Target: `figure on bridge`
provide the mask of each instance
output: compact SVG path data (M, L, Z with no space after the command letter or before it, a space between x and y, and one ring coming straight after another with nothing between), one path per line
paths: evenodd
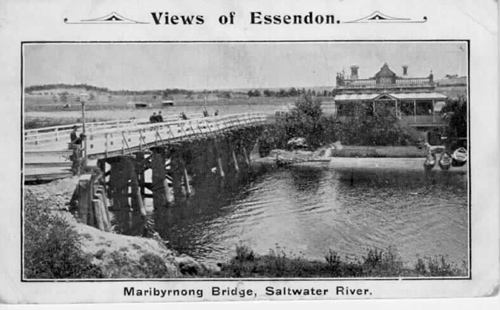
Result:
M78 138L77 132L78 128L78 126L76 125L73 126L73 130L70 134L70 143L74 144Z
M163 112L159 111L156 119L156 122L162 122L164 121L161 113Z
M86 137L84 133L81 133L79 136L77 133L78 127L76 124L74 127L73 125L73 130L70 134L70 138L69 149L73 149L73 153L70 157L70 159L73 163L72 166L72 170L74 174L79 174L82 161L81 159L82 157L82 143L85 139Z
M149 121L150 119L150 123L155 123L157 121L157 117L156 112L152 112L154 113L150 116Z

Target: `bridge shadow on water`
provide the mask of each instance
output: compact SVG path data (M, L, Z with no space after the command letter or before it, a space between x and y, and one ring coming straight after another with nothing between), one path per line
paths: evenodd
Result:
M276 168L268 165L253 165L252 169L244 168L238 173L228 171L223 179L215 173L205 175L200 178L195 177L191 184L193 193L188 197L184 196L165 207L154 209L151 198L145 198L145 204L147 208L147 222L152 230L145 229L145 222L140 213L131 207L113 211L113 222L115 232L126 235L139 236L146 236L156 231L164 240L169 242L170 246L180 252L184 249L178 246L184 242L179 240L184 237L180 231L186 230L193 231L197 230L196 226L200 223L210 222L226 215L230 210L223 207L230 205L233 201L245 198L248 193L245 189L259 176Z
M396 225L402 217L418 217L418 212L424 212L422 208L428 205L451 202L455 203L466 197L467 187L467 174L436 170L425 172L421 170L352 168L335 168L322 164L304 164L277 169L271 166L255 166L252 172L243 170L238 174L229 172L223 180L215 173L193 180L194 194L168 207L156 209L148 208L148 218L154 222L154 229L161 237L169 242L169 247L179 252L202 258L224 257L232 251L228 247L239 240L257 240L256 248L264 253L276 242L286 245L287 239L290 244L314 234L316 239L304 240L305 244L312 246L309 242L318 242L318 246L322 246L334 225L345 225L357 227L358 222L348 222L364 220L373 213L378 216L378 212L386 212L393 223L385 226ZM137 212L121 212L116 214L116 231L130 235L143 235L143 220ZM303 235L286 236L287 226L315 222L304 227L294 227L291 233ZM367 226L384 231L385 227L374 228L390 220L377 220ZM317 230L321 231L320 235L308 232ZM438 212L444 212L442 208Z

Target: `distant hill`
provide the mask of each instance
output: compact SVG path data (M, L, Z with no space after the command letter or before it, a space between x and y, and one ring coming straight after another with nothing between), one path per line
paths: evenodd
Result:
M104 87L100 87L84 84L56 84L36 85L25 87L25 93L35 95L35 94L48 95L56 95L64 92L68 92L69 94L74 95L84 92L100 94L121 95L162 95L166 90L169 95L176 94L183 94L194 93L190 90L180 89L175 88L171 89L145 90L140 91L124 90L111 90Z
M78 93L83 91L106 92L110 91L106 88L98 87L85 84L78 84L74 85L68 84L64 84L59 84L36 85L25 87L25 93L33 94L37 94L49 92L56 94L64 92L74 93Z
M39 95L50 96L59 95L66 92L71 96L78 96L81 92L93 93L96 95L154 95L162 96L165 92L169 95L189 95L191 96L195 94L216 94L231 93L232 97L237 96L246 96L248 92L258 90L261 94L266 90L276 93L282 91L289 92L292 88L299 92L306 91L313 91L317 93L330 92L334 89L334 86L322 86L300 87L291 87L247 88L220 89L204 90L191 90L174 88L170 89L144 90L140 91L124 90L111 90L104 87L100 87L84 84L61 84L56 84L36 85L25 87L25 93L28 95Z

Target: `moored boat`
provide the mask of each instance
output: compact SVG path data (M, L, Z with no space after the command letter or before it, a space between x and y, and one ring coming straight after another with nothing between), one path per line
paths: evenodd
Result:
M465 148L461 147L460 147L453 152L451 156L452 158L452 166L457 167L463 166L467 161L467 151Z
M452 158L450 153L445 151L445 152L442 153L440 158L438 162L439 165L442 170L448 170L450 167L452 163Z
M424 162L423 166L426 171L432 170L436 163L436 158L435 154L428 154L425 161Z

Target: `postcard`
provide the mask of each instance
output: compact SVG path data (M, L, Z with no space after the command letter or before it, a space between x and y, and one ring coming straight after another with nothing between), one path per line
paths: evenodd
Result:
M240 1L183 1L93 1L7 1L0 6L0 41L3 48L1 86L4 172L2 180L2 245L7 250L2 257L1 301L14 304L135 303L234 301L311 301L434 298L496 298L499 285L498 104L498 2L486 1L479 7L472 1L348 1Z

